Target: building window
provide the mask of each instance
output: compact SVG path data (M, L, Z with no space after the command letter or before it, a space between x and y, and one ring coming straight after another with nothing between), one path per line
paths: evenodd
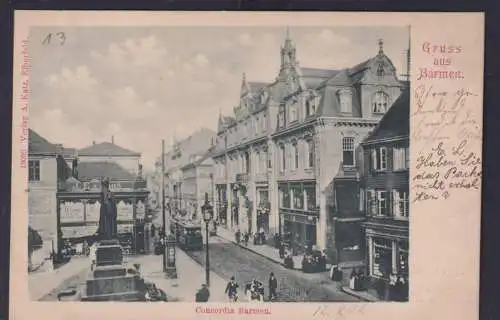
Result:
M280 168L282 172L285 171L286 167L286 158L285 147L282 143L279 148L280 148L279 157L280 155Z
M351 113L352 111L352 94L348 91L344 91L346 90L339 92L339 100L341 109L341 113Z
M261 154L258 150L255 155L256 161L257 159L256 168L256 173L260 173L261 171Z
M371 156L372 160L371 158L372 169L378 171L383 171L387 169L387 149L384 147L380 147L382 148L372 149Z
M289 122L293 122L297 120L298 120L297 111L297 101L295 97L292 100L290 105L289 106Z
M280 108L278 118L278 126L281 127L285 126L285 110L284 105L281 105Z
M303 209L304 207L304 195L301 188L297 186L291 188L292 192L293 202L293 208L296 209Z
M283 186L279 188L280 201L279 202L281 208L290 208L290 197L289 190L287 186Z
M294 169L298 169L299 157L299 151L298 147L297 142L294 142L292 146L293 154L293 167Z
M392 193L393 199L393 213L394 217L403 218L408 218L409 216L409 200L408 193L403 191L395 190L394 189Z
M305 113L306 117L310 116L312 113L311 111L312 103L311 99L306 99L305 104L305 108L306 112Z
M386 112L389 105L389 95L384 92L380 91L375 94L373 104L373 112L376 113L384 113Z
M306 164L306 168L313 168L314 166L314 143L313 139L307 139L305 144L306 148L307 160Z
M361 188L359 194L359 209L362 213L365 209L365 193L364 189Z
M262 131L266 132L265 131L267 130L267 117L265 114L262 118Z
M376 193L377 211L377 215L380 216L384 217L387 216L388 212L387 211L387 192L385 191L377 191Z
M310 186L306 186L304 187L306 199L307 210L312 211L314 211L316 208L316 190L314 185Z
M372 238L373 248L372 266L371 271L373 276L381 277L386 279L392 272L392 243L390 240L382 238Z
M38 160L29 160L29 167L28 165L29 171L29 181L40 181L40 161Z
M343 165L346 166L354 166L354 138L352 137L344 137L342 141L343 153Z
M408 148L393 148L393 170L397 171L398 170L405 170L409 168L408 153Z
M381 63L378 65L377 72L377 76L382 77L383 77L385 73L384 69L384 65L385 64Z

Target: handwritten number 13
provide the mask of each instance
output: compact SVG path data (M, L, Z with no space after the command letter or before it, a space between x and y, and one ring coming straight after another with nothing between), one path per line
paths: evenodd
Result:
M52 43L52 40L58 40L60 45L63 46L66 40L66 37L64 32L58 32L54 34L52 33L47 34L47 36L43 39L42 44L43 45L48 45Z

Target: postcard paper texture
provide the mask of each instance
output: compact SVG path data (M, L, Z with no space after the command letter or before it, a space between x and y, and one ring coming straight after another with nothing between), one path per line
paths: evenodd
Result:
M11 314L16 320L41 316L56 319L118 318L125 319L200 318L359 319L476 319L478 312L482 121L484 18L481 13L373 13L83 12L17 11L15 20L14 59L13 151L11 271Z

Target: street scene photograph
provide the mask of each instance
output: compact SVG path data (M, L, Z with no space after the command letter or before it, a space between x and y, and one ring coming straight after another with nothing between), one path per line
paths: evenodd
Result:
M285 25L260 27L166 27L31 27L26 49L29 54L29 131L27 160L28 224L27 270L30 297L33 301L214 302L240 303L305 302L409 302L410 281L409 210L411 26L312 27Z

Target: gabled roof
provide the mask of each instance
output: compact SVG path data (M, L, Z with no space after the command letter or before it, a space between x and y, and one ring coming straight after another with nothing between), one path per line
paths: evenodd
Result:
M375 142L378 140L404 136L409 136L410 124L410 96L409 89L406 88L380 121L376 128L371 132L363 142L363 144Z
M248 84L250 88L251 93L256 93L258 92L265 87L269 85L269 83L261 82L249 82Z
M111 180L134 181L136 177L118 164L114 162L79 162L78 165L78 180L85 181L95 179L99 179L103 177L107 177Z
M312 68L302 67L301 69L302 75L303 77L320 78L330 78L336 75L339 71L339 70L324 69L316 68Z
M33 155L34 154L55 154L57 150L57 149L56 145L51 143L46 139L41 136L33 130L29 128L29 135L28 140L29 144L28 149L29 154Z
M78 153L81 156L135 156L140 157L141 155L140 153L126 149L115 144L110 142L101 142L103 143L94 144L79 150Z

